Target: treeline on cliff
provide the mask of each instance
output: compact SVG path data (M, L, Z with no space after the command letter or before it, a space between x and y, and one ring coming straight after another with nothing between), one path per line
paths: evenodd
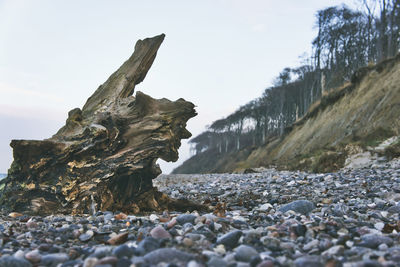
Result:
M315 27L319 32L312 42L312 55L304 61L308 63L295 68L284 68L274 81L273 86L266 89L261 96L240 107L227 117L214 121L207 130L190 140L192 153L198 156L202 153L207 152L213 155L227 153L265 144L272 138L282 136L293 124L296 120L305 115L310 106L330 90L343 84L351 79L353 73L358 69L369 64L375 64L398 53L400 46L400 0L384 0L376 1L360 0L360 10L353 10L344 5L331 7L321 10L316 13ZM175 172L180 172L178 168Z

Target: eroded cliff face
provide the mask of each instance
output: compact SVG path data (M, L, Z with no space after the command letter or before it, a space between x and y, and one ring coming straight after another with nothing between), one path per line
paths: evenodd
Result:
M400 76L400 54L396 58L389 59L374 66L362 68L353 75L352 81L340 88L334 90L324 97L309 110L305 117L295 124L292 130L274 146L269 144L265 150L269 153L264 162L293 169L305 169L320 172L328 172L340 169L344 164L347 156L353 154L355 150L361 149L365 150L378 144L388 138L400 135ZM259 157L262 153L258 151L249 156L249 161Z
M347 157L364 150L371 150L371 154L376 152L370 148L391 137L400 135L400 55L375 65L362 68L353 75L352 81L331 91L311 107L304 117L295 123L285 136L268 140L265 145L258 147L248 147L239 151L223 154L213 151L208 151L201 153L186 161L173 172L178 173L193 173L192 170L200 170L204 172L225 172L242 171L247 168L273 166L280 169L305 170L319 172L328 172L337 170L344 167ZM398 145L394 144L385 151L376 153L383 155L398 155Z
M43 213L88 213L97 210L117 210L134 213L145 210L158 210L167 208L177 203L153 188L152 180L162 172L156 162L158 158L168 161L176 161L178 157L178 149L183 138L188 138L192 135L186 130L186 122L196 114L193 104L182 99L175 101L164 99L155 99L141 92L133 96L135 86L143 81L155 58L158 50L165 37L164 34L155 37L137 41L133 55L101 85L87 101L82 109L77 108L70 111L65 125L52 137L43 141L29 140L12 140L11 145L13 149L14 161L5 180L0 204L12 210L20 210Z

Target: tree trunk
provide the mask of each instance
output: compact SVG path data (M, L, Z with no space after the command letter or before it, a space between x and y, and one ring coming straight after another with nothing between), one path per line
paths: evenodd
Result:
M164 38L163 34L158 36L138 41L133 54L104 84L100 86L88 100L82 109L77 108L70 111L65 125L52 137L43 141L21 140L13 140L10 145L13 149L14 161L9 170L8 177L3 181L4 187L0 201L1 205L13 210L44 214L59 213L88 213L92 210L117 210L134 213L144 210L159 210L173 207L180 204L153 188L152 180L162 172L156 162L158 158L168 161L177 161L181 138L188 138L192 135L185 129L187 120L196 115L193 104L182 99L173 102L166 99L158 100L139 92L132 96L135 86L143 81L155 58L158 50Z

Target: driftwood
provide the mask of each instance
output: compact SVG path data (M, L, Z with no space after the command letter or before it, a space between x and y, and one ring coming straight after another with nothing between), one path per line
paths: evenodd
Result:
M193 104L182 99L175 101L164 99L155 99L139 91L133 96L135 86L143 81L154 60L165 35L163 34L155 37L137 41L133 55L101 85L87 101L82 109L77 108L70 111L65 125L52 137L43 141L27 140L12 140L11 145L13 149L14 161L9 170L8 176L2 183L1 206L17 211L29 211L42 214L59 213L89 213L95 210L116 210L133 213L148 210L158 210L170 208L200 208L190 203L173 200L153 188L152 180L162 172L156 162L158 158L168 161L177 161L181 139L188 138L192 135L186 130L186 122L196 114Z

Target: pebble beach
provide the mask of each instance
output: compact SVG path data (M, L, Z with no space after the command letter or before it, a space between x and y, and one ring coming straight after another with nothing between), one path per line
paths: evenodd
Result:
M253 173L241 174L162 175L153 182L160 190L174 198L184 198L209 207L210 212L179 213L171 210L158 213L128 214L118 212L102 211L82 216L59 215L45 216L31 216L15 212L2 212L0 219L0 267L28 266L107 266L111 267L134 266L233 266L256 266L260 267L283 266L324 266L328 267L341 266L400 266L400 159L389 162L376 164L360 169L345 169L335 173L318 174L302 172L279 171L272 169L261 169Z

